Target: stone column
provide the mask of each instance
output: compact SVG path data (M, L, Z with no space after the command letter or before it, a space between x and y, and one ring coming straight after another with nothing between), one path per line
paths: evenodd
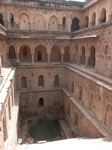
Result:
M88 66L88 62L89 58L90 57L86 56L85 65L86 68Z
M64 54L62 52L61 57L61 64L63 64L64 63L63 58L64 58Z
M34 53L32 53L32 66L34 63Z
M19 53L17 53L17 62L20 62L19 57Z
M50 66L50 54L47 54L47 62Z

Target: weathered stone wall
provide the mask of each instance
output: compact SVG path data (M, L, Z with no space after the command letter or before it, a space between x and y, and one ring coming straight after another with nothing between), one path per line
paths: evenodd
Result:
M93 121L92 123L79 108L71 101L71 97L70 97L64 93L64 105L65 119L68 123L74 133L75 136L80 137L98 138L103 137L102 133L100 133L100 131L93 125Z
M16 69L12 70L11 69L10 73L9 73L4 85L1 90L0 97L0 106L1 104L0 111L0 135L1 133L0 140L0 146L1 150L9 150L14 149L17 143L17 130L18 114L18 95L16 95L15 88L15 70Z
M40 66L38 67L21 67L17 68L16 75L16 88L22 90L22 89L24 90L24 88L22 88L22 83L21 79L24 75L26 77L27 83L27 88L25 90L37 90L57 88L61 88L65 86L65 81L64 74L65 76L65 71L64 67L58 66L50 66L52 67L44 66L45 67ZM43 76L43 81L44 79L43 83L44 81L43 87L39 87L39 76L43 75L41 76ZM55 75L58 75L59 77L59 84L57 87L55 84Z
M112 103L111 99L112 95L112 90L111 86L107 85L107 84L92 77L75 70L73 70L69 68L69 69L66 70L66 81L67 89L72 93L73 97L74 97L80 102L91 112L93 113L96 118L106 125L111 129L111 124L112 124L110 115L109 114L110 111L112 111L111 109ZM108 107L110 109L107 111Z
M28 116L30 118L34 116L37 116L37 120L41 118L51 119L54 118L59 118L59 111L63 109L63 97L62 90L43 90L41 91L42 90L38 91L22 92L21 91L19 99L20 111L20 116L21 118L25 118L25 120ZM39 101L42 97L43 98L43 102L41 106L41 103Z

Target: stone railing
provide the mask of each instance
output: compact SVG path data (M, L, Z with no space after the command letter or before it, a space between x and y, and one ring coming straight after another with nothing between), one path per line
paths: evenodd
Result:
M40 0L42 1L38 0L32 0L34 1L28 0L20 0L22 1L16 0L0 0L0 4L5 4L16 5L29 6L36 7L49 8L64 9L68 9L73 10L71 9L76 10L82 10L84 4L83 2L69 1L60 1L62 2L58 1L53 0L55 1L47 0L49 1L45 0Z

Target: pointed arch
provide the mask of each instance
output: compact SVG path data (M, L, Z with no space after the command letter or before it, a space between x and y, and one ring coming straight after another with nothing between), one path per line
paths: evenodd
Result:
M63 17L62 24L62 29L65 30L66 28L66 17Z
M27 80L25 76L22 76L21 79L21 88L27 88Z
M89 26L89 17L87 15L84 19L84 26L87 27Z
M29 30L30 29L29 22L29 16L27 14L23 13L22 15L21 13L20 20L20 29L25 30Z
M95 11L92 15L91 25L93 26L96 25L96 15Z
M40 45L35 48L34 61L37 62L47 62L47 48L45 46L41 45Z
M104 8L103 7L100 13L99 23L103 23L106 22L106 9Z
M61 51L59 47L57 46L52 46L51 50L50 59L51 62L61 62Z
M30 47L26 46L28 45L24 45L20 47L19 58L20 58L20 62L31 62L31 58L32 60L31 56L31 52Z
M63 57L64 61L65 62L70 62L70 47L68 46L66 46L64 50L64 59Z
M44 100L41 96L41 98L39 98L39 107L44 107Z
M44 87L44 79L43 75L40 75L38 79L38 86L40 87Z
M80 60L80 64L85 65L85 47L83 45L81 48L81 55Z
M16 55L15 48L12 44L9 48L9 59L16 59L17 58Z
M34 21L34 30L45 30L45 20L43 16L39 14L35 16Z
M59 75L57 73L55 76L55 86L60 86Z
M73 18L71 28L71 32L73 32L77 30L79 30L79 19L77 18Z
M10 16L10 20L11 28L14 28L14 16L11 12Z
M88 65L92 67L95 67L95 48L96 47L92 46L88 49L90 50L90 56L88 61Z
M58 21L57 17L53 15L53 16L50 17L49 22L49 30L52 31L58 31Z

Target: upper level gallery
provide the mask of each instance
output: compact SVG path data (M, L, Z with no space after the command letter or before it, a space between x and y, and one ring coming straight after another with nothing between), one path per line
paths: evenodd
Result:
M112 5L111 0L105 1L107 0L93 0L87 3L88 4L83 5L83 3L62 1L62 2L57 1L51 2L53 1L36 1L36 3L38 2L44 4L42 5L49 3L51 6L53 2L57 7L44 7L40 5L38 5L38 7L34 5L27 5L26 1L23 6L19 4L24 4L22 3L24 2L17 3L19 2L15 1L14 2L9 4L9 1L0 1L0 24L5 27L8 31L9 36L14 34L14 32L21 31L30 32L29 34L34 31L41 32L39 31L53 32L55 31L59 33L64 33L69 32L69 33L77 31L86 28L96 27L100 24L101 25L111 21L112 19L112 13L111 9ZM66 8L62 9L61 6L65 5L66 4L69 8L70 9ZM78 8L74 8L72 9L71 5L75 5L73 6ZM29 0L28 4L32 3ZM59 4L60 6L59 8L58 6Z

